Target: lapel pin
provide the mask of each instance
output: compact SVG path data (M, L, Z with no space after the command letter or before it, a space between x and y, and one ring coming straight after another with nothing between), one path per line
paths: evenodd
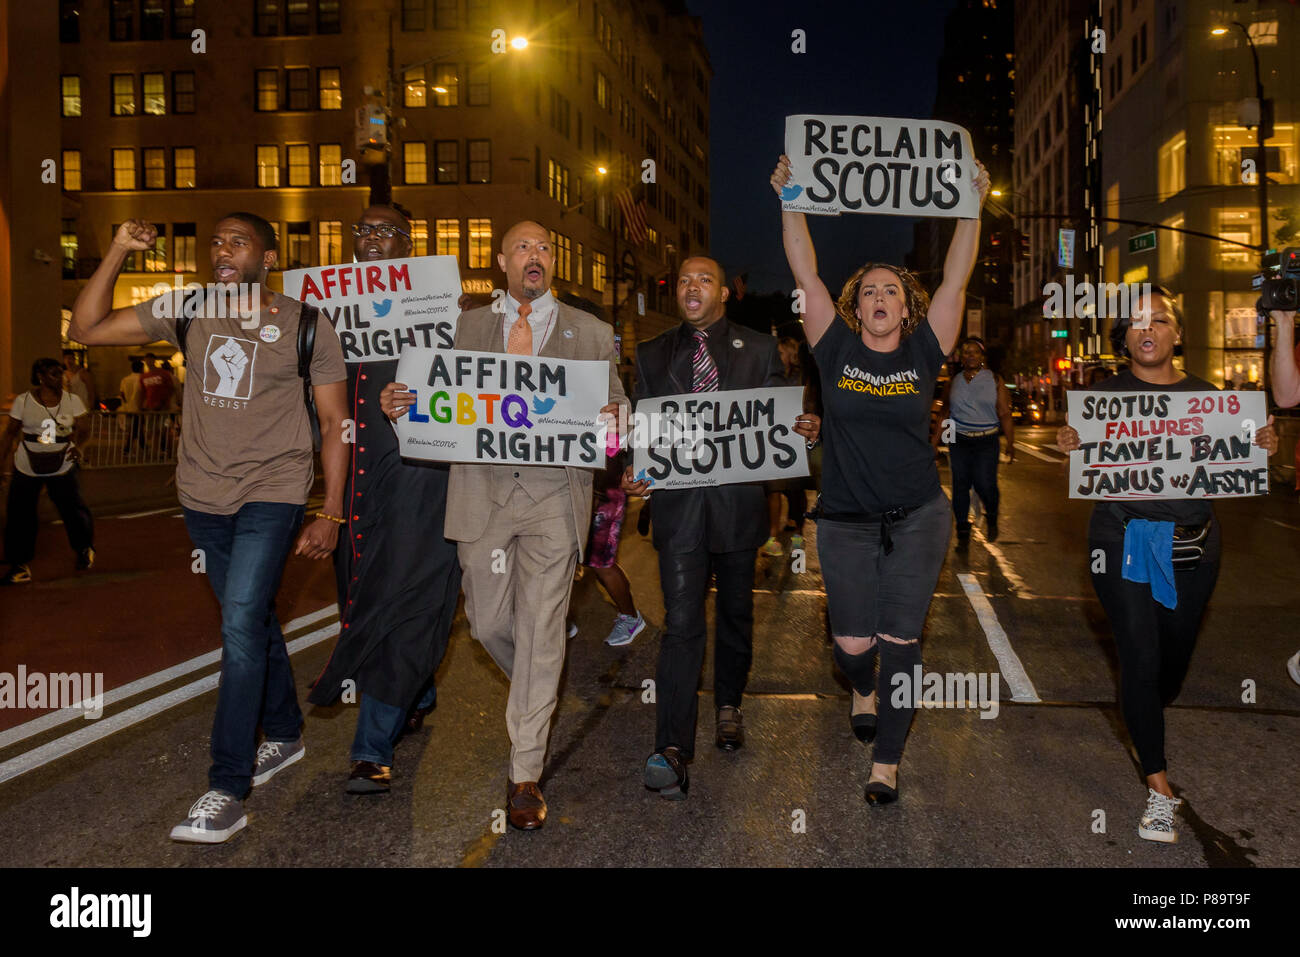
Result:
M732 347L738 349L743 347L743 341L738 338L732 340Z
M569 339L573 338L574 333L572 329L567 329L563 331L564 338Z

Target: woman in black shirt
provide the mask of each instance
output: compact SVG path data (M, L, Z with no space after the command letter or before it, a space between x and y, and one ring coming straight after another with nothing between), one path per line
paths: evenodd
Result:
M979 219L958 219L944 266L944 280L931 300L912 274L892 266L868 263L853 273L835 302L817 274L816 260L804 213L782 212L784 249L804 302L804 328L820 374L825 415L823 421L822 514L818 521L818 550L826 587L836 663L853 685L852 725L858 739L870 742L879 730L865 798L874 807L897 800L897 769L920 689L911 687L921 660L919 640L951 535L951 519L929 440L930 405L940 367L957 340L964 308L965 290L978 251ZM770 182L778 195L790 179L789 159L782 155ZM982 203L989 191L989 175L979 163L974 182ZM879 680L874 679L877 650L880 658Z
M1088 535L1089 555L1104 557L1104 564L1093 562L1092 583L1111 623L1120 665L1120 695L1125 723L1137 752L1148 787L1148 802L1138 828L1139 837L1172 844L1178 838L1173 815L1182 802L1173 795L1165 769L1163 707L1176 697L1186 674L1204 611L1214 587L1219 567L1220 534L1211 503L1207 499L1105 500L1094 506ZM1131 357L1131 369L1093 385L1093 391L1218 391L1217 387L1195 376L1182 374L1173 364L1174 350L1183 337L1183 321L1178 305L1169 292L1158 286L1132 306L1140 321L1118 320L1110 336L1116 352ZM1158 601L1151 586L1123 578L1126 530L1135 521L1175 523L1173 554L1186 553L1174 566L1174 603L1172 607ZM1058 430L1058 445L1066 453L1080 448L1079 432L1068 425ZM1278 445L1270 417L1266 426L1256 431L1255 443L1273 453Z

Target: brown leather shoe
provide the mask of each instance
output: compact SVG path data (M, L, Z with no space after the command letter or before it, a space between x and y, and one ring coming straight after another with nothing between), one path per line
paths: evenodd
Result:
M346 792L352 794L380 794L389 792L391 783L391 768L367 761L358 761L353 763L351 774L345 787Z
M547 811L547 806L537 782L508 783L507 804L509 823L515 828L526 831L539 829L543 826Z

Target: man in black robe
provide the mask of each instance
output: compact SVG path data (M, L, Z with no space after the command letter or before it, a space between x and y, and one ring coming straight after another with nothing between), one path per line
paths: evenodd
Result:
M395 744L405 730L417 731L437 700L433 677L445 653L462 582L456 544L443 538L448 472L446 464L401 459L396 434L380 410L379 393L385 384L396 379L397 358L348 364L348 395L356 433L345 496L346 531L334 556L341 626L339 642L308 699L315 705L329 705L341 696L361 703L351 754L352 768L345 790L356 795L388 792ZM355 259L360 262L409 257L413 249L409 216L397 206L372 206L353 225ZM456 331L454 317L444 336L439 330L439 346L450 348Z

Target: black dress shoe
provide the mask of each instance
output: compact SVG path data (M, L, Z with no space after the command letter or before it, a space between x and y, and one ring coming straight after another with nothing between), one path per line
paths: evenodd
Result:
M852 730L858 740L864 743L870 743L875 739L877 724L877 715L873 713L862 713L850 716Z
M996 541L999 536L999 530L997 520L987 520L985 537L987 541L991 543Z
M884 807L897 801L899 795L896 787L891 787L882 781L874 780L868 783L865 790L865 801L874 808Z
M743 747L744 741L743 722L740 708L732 706L724 706L718 709L716 725L716 744L719 749L729 752L735 751Z

